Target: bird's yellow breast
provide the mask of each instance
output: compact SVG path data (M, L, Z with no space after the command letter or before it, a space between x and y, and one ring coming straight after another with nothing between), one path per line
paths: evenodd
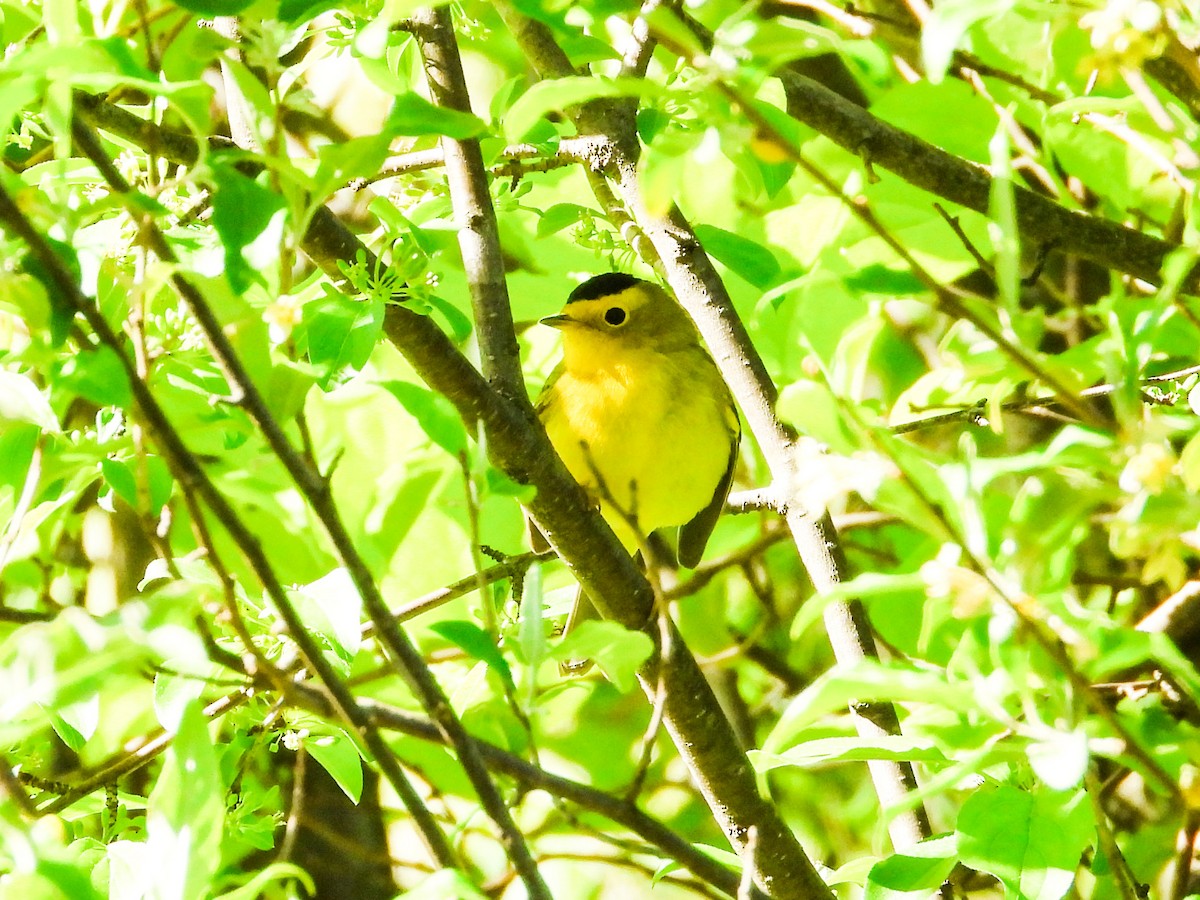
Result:
M632 550L638 541L622 518L632 517L643 535L660 528L685 524L708 505L729 463L736 429L727 393L711 360L699 347L677 349L667 353L643 347L614 349L611 345L585 359L568 352L563 370L549 387L541 405L546 432L573 476L599 501L603 513L624 544ZM626 516L615 513L614 503Z

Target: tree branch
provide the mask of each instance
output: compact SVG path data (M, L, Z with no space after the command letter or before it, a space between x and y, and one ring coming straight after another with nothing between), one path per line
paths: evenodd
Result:
M526 398L519 350L513 325L497 224L490 196L487 173L477 139L458 140L443 136L440 140L455 219L458 226L458 241L466 270L479 342L483 373L493 387L505 397L518 403ZM432 98L437 105L460 112L471 113L470 101L449 11L445 6L419 10L412 18L412 32L421 50Z
M431 388L449 399L471 430L482 425L492 462L513 479L538 488L528 507L549 541L604 614L628 628L645 631L657 642L652 589L557 457L526 401L519 407L492 392L488 384L433 322L399 304L387 305L384 333ZM828 897L830 893L772 805L758 794L755 776L698 666L677 634L672 635L668 657L650 661L639 675L644 688L653 694L661 665L668 688L665 716L668 728L722 829L737 847L743 846L746 822L759 827L759 844L755 859L759 882L773 896L786 899ZM371 266L375 258L325 207L319 207L303 239L304 251L339 283L345 285L336 261L351 261L363 253ZM127 130L144 140L158 137L137 117L101 106L103 119L120 135ZM184 163L196 159L199 149L193 141L172 141L170 145Z
M215 487L197 458L192 454L126 353L122 344L101 313L98 306L83 294L61 260L35 229L0 184L0 219L27 245L46 270L66 303L83 316L101 342L112 350L119 361L141 415L170 462L183 490L196 491L214 512L254 571L309 667L318 674L344 720L361 733L385 774L409 808L434 858L444 865L455 865L455 854L381 738L356 711L351 694L319 650L273 571L257 538L252 534L224 496ZM77 122L72 133L108 178L121 178L100 150L93 134Z
M698 876L732 897L737 895L738 875L698 850L671 829L644 813L633 803L555 774L489 743L474 739L478 751L492 769L513 778L526 790L540 790L599 814L627 828L671 858L680 862ZM444 744L444 739L432 723L412 714L374 700L366 699L359 702L362 710L378 727L393 730L422 740ZM300 685L291 698L320 713L328 708L328 701L317 691ZM756 889L753 896L760 900L766 897Z
M575 121L581 133L605 134L613 143L606 173L614 182L623 205L653 246L661 271L681 303L691 313L745 415L782 495L790 498L798 480L792 439L773 412L777 391L717 273L681 212L675 207L664 220L650 215L641 202L636 169L639 147L631 112L607 102L592 102L579 110ZM829 515L814 517L798 503L789 502L785 519L802 560L818 593L828 593L844 580L847 564ZM826 627L838 662L849 663L877 655L864 610L857 602L834 601L825 609ZM526 21L504 1L496 6L543 78L562 77L572 73L565 57L543 25ZM868 764L883 806L889 806L917 786L909 764L876 760ZM890 706L865 705L856 709L854 719L861 734L873 736L900 731L896 714ZM892 819L889 826L896 847L911 846L931 833L922 808L917 807ZM769 835L761 832L756 859L769 852Z
M242 363L217 318L200 292L178 273L171 276L172 284L197 320L215 358L241 406L262 433L275 455L280 459L326 531L341 565L345 566L376 629L377 638L418 699L459 755L459 760L487 812L500 831L502 840L532 897L550 897L507 804L469 742L468 735L441 688L420 655L387 606L374 577L355 546L336 508L327 480L304 460L284 433ZM153 248L163 259L171 260L171 249L152 223L142 230L152 241ZM104 173L112 188L124 197L130 189L114 170ZM88 155L105 171L98 147L92 147ZM85 145L90 141L86 129L79 128L76 135ZM453 856L438 860L442 865L453 864Z
M779 74L786 94L788 113L850 152L870 159L871 165L893 172L904 180L935 195L988 216L992 177L983 167L953 155L879 119L815 81L787 69ZM1043 244L1158 285L1161 281L1161 268L1165 258L1177 245L1088 214L1066 208L1019 185L1014 185L1015 221L1023 241L1032 245ZM1189 291L1200 285L1200 271L1194 269L1184 282Z

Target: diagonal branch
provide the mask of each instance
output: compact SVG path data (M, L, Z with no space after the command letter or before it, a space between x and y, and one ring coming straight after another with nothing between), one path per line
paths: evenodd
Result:
M468 280L479 341L483 374L502 395L517 401L526 397L518 345L512 319L495 214L488 188L488 177L477 138L458 140L443 136L440 140L454 215L458 226L458 240ZM411 19L411 30L421 50L432 97L438 106L470 114L470 101L448 8L439 7L419 10Z
M471 429L482 427L492 462L514 480L536 487L537 493L527 506L545 535L605 615L630 629L642 629L657 642L659 634L653 614L654 600L650 586L554 452L526 400L516 404L499 395L431 320L399 304L388 304L384 332L428 386L448 399ZM640 675L644 687L653 693L661 671L668 688L664 720L717 820L736 848L744 846L746 822L758 827L758 846L752 862L759 883L775 898L829 898L829 891L772 805L758 793L756 778L702 673L678 634L671 634L671 653L646 665ZM364 254L370 267L376 258L325 207L319 207L303 239L304 251L339 283L344 282L336 264ZM89 120L101 119L118 134L130 132L139 143L159 137L134 116L101 104L84 111ZM180 154L179 162L194 161L199 150L195 142L171 141L171 151Z
M988 215L992 178L984 167L955 156L879 119L810 78L787 69L779 74L786 94L788 113L850 152L870 160L870 165L890 171L909 183L979 213ZM1019 185L1014 185L1015 221L1023 241L1074 255L1153 283L1160 283L1163 260L1177 245L1084 212L1068 209ZM1185 282L1188 290L1200 286L1200 272L1194 269Z
M730 896L738 896L739 875L698 850L674 831L640 810L634 803L550 772L516 755L484 741L475 739L479 752L492 768L516 780L524 790L540 790L599 814L625 827L668 856L682 863L696 875ZM363 699L359 704L375 725L426 741L445 743L432 723L410 713L371 699ZM328 709L327 700L318 692L308 687L298 685L291 692L291 700L320 713ZM755 889L752 895L756 900L766 900L761 891Z
M346 568L376 629L376 635L388 657L451 745L488 814L500 831L502 839L532 897L550 898L508 806L468 738L466 731L417 649L391 613L370 570L356 548L336 506L326 478L312 468L291 443L243 365L220 322L202 294L178 272L170 277L173 286L195 317L238 403L248 414L293 479L327 533L339 562ZM115 191L125 200L132 192L100 149L93 133L81 126L75 128L75 137ZM152 222L144 222L142 232L156 254L168 261L174 257L168 243ZM438 856L442 866L449 863Z
M579 110L575 120L581 133L605 134L613 143L605 173L614 183L621 202L652 246L659 270L695 321L744 413L783 497L791 497L798 478L792 437L773 413L777 391L716 271L682 213L675 207L664 220L648 213L641 201L636 170L639 146L630 115L624 110L614 116L612 104L590 103ZM847 564L829 515L814 516L796 502L788 502L785 519L801 558L818 593L828 593L845 579ZM826 628L838 662L851 663L877 654L863 607L857 602L834 601L825 609ZM544 26L526 20L506 2L497 4L507 26L512 29L543 78L562 77L572 74L565 55ZM877 760L868 765L883 806L893 806L917 785L910 765ZM854 709L856 727L865 737L899 732L895 710L887 705L863 705ZM888 827L896 847L911 846L931 833L923 809L918 807L894 817Z
M317 674L340 717L359 732L397 793L408 808L433 857L442 865L455 866L455 854L432 816L404 774L389 747L357 707L351 693L326 660L295 609L267 559L258 538L253 535L183 441L147 384L140 379L122 344L94 302L84 295L59 257L19 209L7 191L0 184L0 221L27 245L53 281L62 300L85 319L101 342L113 351L122 368L139 411L169 460L183 490L200 495L242 552L284 623L310 670Z

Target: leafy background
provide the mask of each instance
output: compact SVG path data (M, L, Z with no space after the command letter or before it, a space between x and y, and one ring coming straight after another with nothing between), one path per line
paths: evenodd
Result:
M0 897L509 897L728 896L1184 898L1192 893L1197 763L1196 586L1200 466L1194 211L1200 107L1197 10L1192 2L729 3L461 2L431 14L410 3L2 1L0 283ZM762 361L757 387L733 383L748 420L734 499L696 573L649 573L709 685L694 697L655 673L654 640L609 621L562 642L555 635L576 581L554 558L528 555L522 503L567 504L511 459L492 420L463 410L508 402L455 367L489 353L513 319L530 396L555 364L555 336L535 327L583 277L612 268L666 278L715 344L701 300L727 301L749 339L713 347L721 361ZM795 543L802 511L832 513L848 565L806 572ZM862 603L882 656L833 660L827 623ZM713 740L754 771L726 771L673 737L689 705L716 721ZM426 83L429 55L458 45L470 110ZM916 768L917 791L882 798L865 762L900 761ZM785 829L755 818L723 820L714 800L755 790ZM778 847L818 866L819 882L764 878ZM563 546L580 571L631 573L628 562ZM864 733L857 711L891 703L902 728ZM429 695L411 671L432 675L456 716L431 725ZM486 191L471 195L449 157L470 147ZM602 672L563 679L556 663L584 647ZM381 632L378 600L400 618L414 653ZM772 448L771 412L805 437ZM474 768L454 738L457 720L482 754Z

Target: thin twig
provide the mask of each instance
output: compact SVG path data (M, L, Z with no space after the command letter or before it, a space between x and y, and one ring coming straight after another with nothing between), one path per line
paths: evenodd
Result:
M590 810L622 825L731 897L736 897L739 881L738 875L699 851L687 840L639 810L635 804L547 771L517 756L485 742L473 740L479 752L492 768L518 781L525 790L541 790ZM374 724L427 741L446 743L432 723L412 714L372 700L364 700L359 703ZM328 708L326 699L318 692L307 687L297 689L295 700L319 712ZM754 900L765 900L765 895L755 886Z
M357 552L334 506L327 482L311 470L290 443L238 357L224 329L201 293L177 271L170 276L170 284L196 319L237 402L248 413L297 484L326 529L374 621L391 624L392 635L383 628L382 642L410 680L428 711L442 709L442 719L455 717L415 648L402 637L362 559ZM96 327L97 312L89 306L84 315L102 340L121 356L139 406L161 444L165 444L177 474L187 472L194 477L194 485L243 551L309 665L336 698L350 725L360 731L385 775L405 803L435 859L442 865L454 864L456 856L386 744L363 722L348 717L356 714L351 695L310 636L259 545L187 449L146 384L140 380L108 326ZM72 136L140 226L141 236L163 261L174 262L174 254L159 228L133 204L131 188L114 166L89 128L76 120Z

